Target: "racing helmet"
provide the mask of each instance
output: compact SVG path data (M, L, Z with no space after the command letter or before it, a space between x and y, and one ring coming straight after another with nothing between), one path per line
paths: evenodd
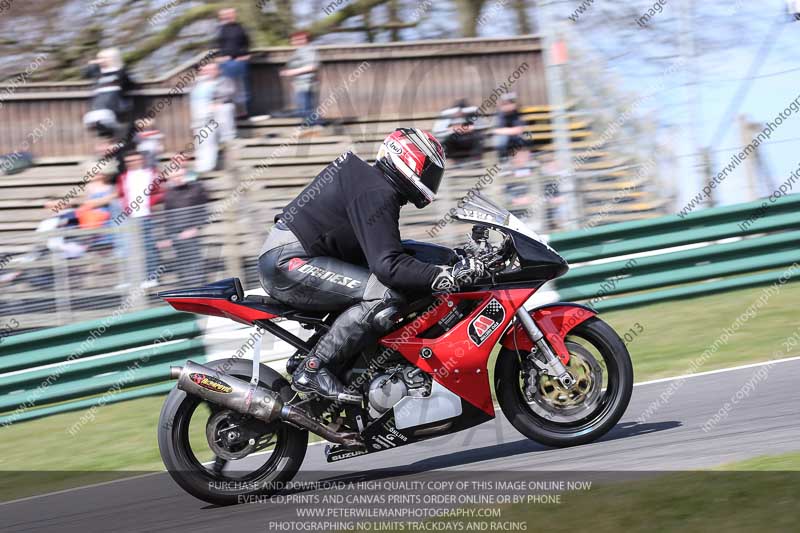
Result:
M434 200L439 188L445 170L445 156L443 148L432 134L417 128L398 128L384 140L377 154L376 165L401 194L419 208L427 206Z

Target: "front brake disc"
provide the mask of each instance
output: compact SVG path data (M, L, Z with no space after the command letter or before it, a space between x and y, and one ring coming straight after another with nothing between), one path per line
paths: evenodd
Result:
M602 369L593 355L586 348L574 342L568 342L567 347L570 354L570 360L566 367L575 379L575 385L568 389L563 387L557 379L551 376L541 373L534 377L526 379L526 401L533 412L542 417L552 421L564 423L574 422L588 415L596 406L601 393L603 376Z

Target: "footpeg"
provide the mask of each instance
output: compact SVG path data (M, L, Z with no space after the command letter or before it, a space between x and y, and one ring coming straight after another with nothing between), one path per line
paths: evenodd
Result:
M342 403L348 403L353 404L360 405L362 401L362 397L358 395L346 393L347 392L339 393L337 400Z

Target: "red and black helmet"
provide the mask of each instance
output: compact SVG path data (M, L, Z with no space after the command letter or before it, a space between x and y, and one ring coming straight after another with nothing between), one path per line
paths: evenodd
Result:
M433 201L439 188L445 170L445 156L443 148L433 135L423 130L415 128L398 128L384 140L378 152L376 165L401 193L418 208L423 208Z

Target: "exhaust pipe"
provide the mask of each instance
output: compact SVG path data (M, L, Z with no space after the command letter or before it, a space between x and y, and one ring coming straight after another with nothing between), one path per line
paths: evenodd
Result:
M195 396L202 398L208 401L228 408L238 413L250 415L265 422L270 422L278 418L283 404L279 397L271 391L262 387L251 387L250 383L234 377L222 374L211 368L193 362L188 360L181 370L178 379L177 388ZM174 375L176 367L172 367L170 374Z
M267 423L278 419L286 421L305 429L331 442L342 444L346 446L361 447L363 444L357 433L334 431L308 415L305 411L295 406L285 404L275 392L260 386L253 386L248 382L232 376L221 374L212 368L189 361L182 367L170 367L170 378L178 378L177 388L187 393L204 399L212 403L226 407L238 413L250 415Z

